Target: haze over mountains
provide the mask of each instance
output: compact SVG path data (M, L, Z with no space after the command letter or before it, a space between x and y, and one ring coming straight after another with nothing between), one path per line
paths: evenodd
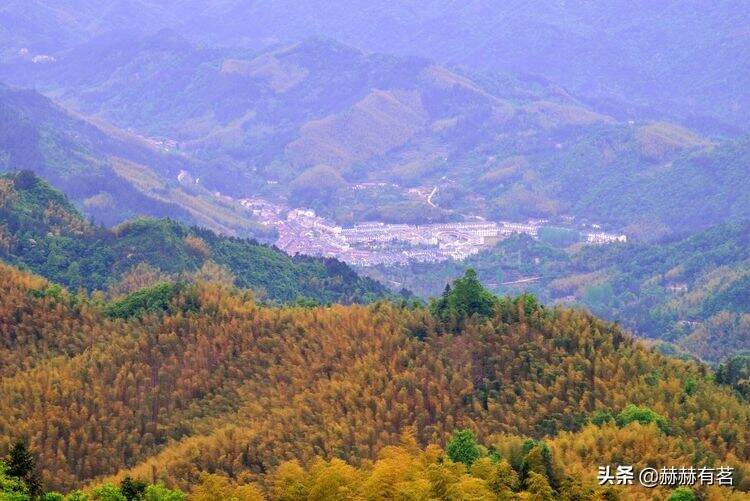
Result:
M187 188L177 182L176 177L182 169L195 170L197 162L184 156L168 154L140 138L108 126L103 129L57 106L47 98L31 90L15 89L0 83L0 170L9 171L29 169L46 178L65 193L98 222L111 225L142 214L159 217L168 216L234 235L266 234L265 230L242 217L239 205L229 203L194 185Z
M257 195L287 201L290 206L308 206L345 224L369 219L416 223L424 214L437 221L476 215L489 218L559 217L568 215L622 229L645 239L748 217L747 176L741 171L748 156L747 139L734 140L703 135L670 122L645 120L622 121L591 106L559 85L533 77L445 67L425 58L367 53L332 40L315 38L262 50L200 48L172 29L138 37L117 32L99 35L43 64L23 61L7 65L3 74L14 83L37 87L79 112L159 140L196 160L184 168L206 188L240 198ZM438 189L434 207L409 195L409 188ZM366 182L388 182L389 188L355 192L353 185ZM166 177L175 176L175 167L161 170Z
M446 0L433 0L416 5L402 1L350 2L340 4L316 0L306 3L248 0L197 1L183 0L32 1L12 0L0 8L2 57L13 57L24 47L32 54L56 54L112 30L144 34L169 26L193 41L212 45L242 47L257 51L274 44L295 42L308 36L326 36L370 51L424 56L442 63L461 64L477 69L537 75L565 86L621 119L668 117L700 130L748 131L746 88L750 82L750 64L743 55L749 43L748 14L737 2L624 1L592 2L584 1L498 2L487 0L459 3Z
M600 226L639 241L678 240L716 225L738 223L750 217L750 137L743 133L747 93L737 90L747 77L746 61L736 53L747 47L746 15L724 2L699 11L697 5L610 2L567 5L475 2L465 6L435 1L417 8L398 2L341 7L314 2L292 8L281 2L12 2L2 6L3 39L0 78L21 88L2 86L1 169L32 169L66 193L83 213L109 226L139 215L166 216L230 235L253 236L272 243L276 234L237 202L246 196L270 200L289 208L309 208L343 226L365 221L418 224L482 218L497 220L550 219L552 224ZM423 294L436 292L465 265L456 262L451 276L425 268L404 279L402 268L368 271L390 283L408 283ZM619 318L623 305L605 307L585 298L586 279L577 298L610 318ZM663 337L663 323L629 318L639 333ZM503 255L502 246L472 261L480 268L500 266L491 256ZM546 282L533 290L548 300L563 297ZM721 312L677 317L667 322L706 320ZM697 260L706 249L696 248L686 255ZM636 314L649 319L662 314L656 310ZM522 280L538 275L512 273ZM634 260L649 252L639 247Z

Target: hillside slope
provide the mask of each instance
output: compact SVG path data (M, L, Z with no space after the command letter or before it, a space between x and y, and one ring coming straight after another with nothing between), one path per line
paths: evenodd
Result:
M386 303L364 306L313 308L265 308L242 293L209 283L181 290L158 310L113 319L108 307L63 292L45 293L45 282L3 265L0 269L1 391L7 398L0 400L0 453L19 435L28 438L48 487L67 488L126 467L133 476L188 488L200 481L200 472L222 473L238 481L254 480L268 486L268 473L284 460L312 461L317 455L362 464L384 446L398 444L409 428L418 444L444 443L457 428L472 428L481 442L496 445L501 452L523 436L550 440L563 463L560 481L570 474L589 487L596 487L594 460L605 464L631 462L639 467L675 461L698 465L715 462L736 467L736 488L747 491L750 407L713 382L705 366L664 358L645 349L613 326L574 310L542 308L529 299L496 301L489 316L461 316L459 325L440 322L425 309L404 309ZM596 456L582 453L592 440L598 441ZM629 403L650 407L640 418L639 410L626 410ZM617 426L605 423L617 414Z
M658 2L613 0L593 3L580 0L562 3L550 0L534 3L481 0L468 4L437 0L415 6L407 2L357 2L356 7L347 8L317 1L297 10L288 2L234 0L218 8L214 5L200 14L201 22L185 23L193 36L221 43L266 45L269 39L290 42L302 36L335 36L345 42L370 50L427 57L445 63L461 64L476 69L535 75L557 82L624 117L637 119L646 116L670 117L687 125L722 131L750 131L749 124L741 110L748 108L748 94L742 91L750 81L750 66L741 55L749 48L748 14L737 2L718 1L708 6L673 1Z
M258 195L285 200L292 206L307 206L344 223L365 219L442 220L473 214L491 218L555 217L571 215L648 236L696 229L748 215L746 199L748 175L742 168L748 157L747 139L717 144L679 125L645 119L622 121L597 111L550 81L516 74L485 74L436 64L429 59L366 53L328 39L311 39L258 52L196 47L175 31L165 30L143 37L107 33L61 55L53 64L32 66L16 75L21 83L43 89L76 110L159 139L202 162L186 169L205 186L237 197ZM429 191L438 188L433 207L411 187ZM710 222L695 216L694 207L708 207ZM92 56L107 62L93 67L87 63ZM684 177L691 182L674 184L673 178ZM665 189L670 195L668 204L663 201Z
M196 223L230 235L266 235L267 231L252 222L240 207L215 196L195 183L179 183L176 177L184 168L199 172L198 164L184 156L168 153L143 139L110 127L105 130L68 112L37 92L0 85L0 172L31 170L46 178L96 221L111 225L139 215L174 218L189 223Z
M335 260L304 257L290 257L279 250L254 241L218 235L209 230L187 227L167 219L138 219L123 223L112 230L90 225L75 209L62 194L28 171L0 177L0 259L25 267L71 289L99 290L118 295L163 281L170 282L204 278L221 280L256 292L258 299L281 302L309 299L325 303L366 301L385 296L387 290L377 282L359 277L346 265Z
M366 274L388 283L392 281L424 297L434 296L440 293L447 282L462 274L467 267L473 268L496 294L514 294L529 291L547 302L559 301L583 305L604 318L617 322L641 336L674 343L696 356L715 363L731 355L750 349L750 338L747 334L750 323L750 283L747 278L750 261L750 223L744 222L717 226L698 233L654 244L638 243L562 248L526 237L511 238L462 262L427 264L365 270Z

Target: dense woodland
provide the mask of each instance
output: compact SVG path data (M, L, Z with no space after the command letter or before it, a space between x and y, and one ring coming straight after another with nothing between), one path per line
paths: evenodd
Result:
M402 267L379 267L366 270L367 275L386 281L394 281L422 296L438 295L446 283L461 275L467 266L476 269L479 278L496 294L533 293L545 303L560 302L585 306L599 316L619 323L639 335L668 343L664 348L672 353L686 352L714 364L750 349L750 339L747 335L750 324L750 222L720 225L695 234L669 239L656 244L640 242L597 246L583 246L566 240L563 233L541 234L539 241L526 236L511 237L498 243L494 248L471 257L465 261L434 264L414 264Z
M670 359L646 349L614 326L578 310L542 307L531 297L497 299L488 294L470 272L427 308L405 304L266 307L257 303L250 294L221 283L203 281L172 290L165 302L162 288L151 289L156 300L143 300L144 292L128 296L132 307L62 290L35 276L2 265L0 289L0 456L22 439L35 457L39 482L44 489L91 491L103 481L116 490L125 477L184 491L197 499L222 499L203 493L250 484L237 499L373 499L372 492L414 492L410 499L425 499L426 492L438 499L496 499L493 489L546 493L554 499L575 488L587 500L596 489L597 465L632 462L636 466L678 464L734 466L737 491L750 490L750 406L731 385L715 383L712 371L701 364ZM467 428L484 447L470 468L451 456L451 436ZM544 441L544 471L524 464L535 462L528 439ZM298 494L280 495L286 481ZM725 488L709 499L730 497ZM466 490L486 497L454 494Z
M7 0L0 3L0 501L482 501L747 500L750 495L750 118L750 10L734 2L540 0L536 2L375 1L141 0ZM464 261L354 270L338 260L288 255L255 239L271 243L278 230L244 206L246 196L311 210L340 224L548 219L536 238L515 235ZM599 466L732 468L733 486L668 483L652 488L598 483ZM627 244L588 246L581 243L580 228L628 234Z
M0 259L26 268L72 290L103 291L115 296L162 282L188 281L209 277L233 283L242 288L253 289L259 299L278 302L301 300L345 303L370 301L387 295L387 290L374 280L360 277L345 264L333 259L321 259L302 256L291 257L276 249L252 240L220 236L209 230L187 227L168 219L137 219L109 229L91 225L61 194L30 172L22 172L0 177Z

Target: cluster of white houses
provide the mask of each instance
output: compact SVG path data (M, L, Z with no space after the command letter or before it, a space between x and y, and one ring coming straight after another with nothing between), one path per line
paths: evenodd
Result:
M379 222L362 223L348 228L343 228L317 215L311 210L293 209L288 211L284 219L278 219L275 224L279 234L276 246L290 254L301 254L334 257L351 264L366 266L382 264L405 264L411 262L438 262L450 259L461 260L495 244L500 240L512 234L524 234L537 238L540 228L547 222L541 219L525 223L511 222L460 222L422 225L390 224ZM595 244L626 241L626 236L598 232L584 234L586 243ZM280 214L266 207L255 207L259 213L268 216Z

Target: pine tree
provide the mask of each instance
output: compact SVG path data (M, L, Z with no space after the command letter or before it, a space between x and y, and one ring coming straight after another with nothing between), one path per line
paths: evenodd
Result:
M121 482L120 487L120 491L125 497L129 501L139 500L143 499L147 486L145 482L139 480L135 480L129 476L126 476Z
M41 492L41 486L38 474L36 470L36 462L24 441L18 440L12 448L8 456L8 467L7 472L9 476L18 478L23 481L26 485L32 498L38 496Z

